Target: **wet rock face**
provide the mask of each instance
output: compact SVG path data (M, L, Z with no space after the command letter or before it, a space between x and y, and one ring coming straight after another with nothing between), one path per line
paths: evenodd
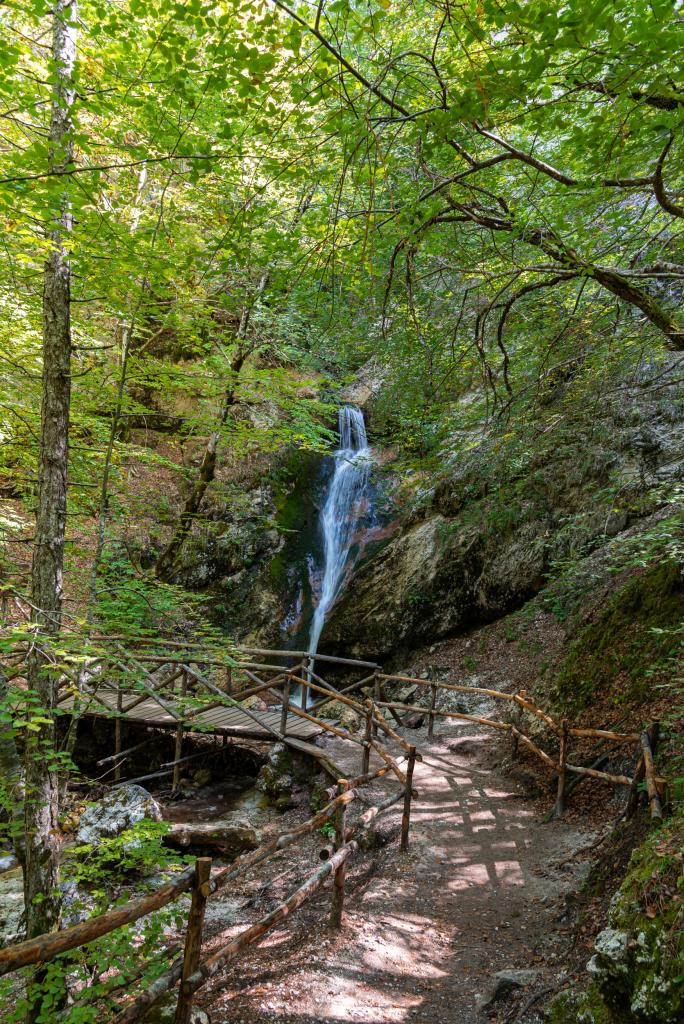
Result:
M24 908L22 872L18 867L0 874L0 948L15 942L20 941L24 938Z
M208 507L201 522L195 525L181 553L180 561L175 574L175 581L190 589L202 590L221 579L234 578L277 552L284 541L272 522L274 509L272 492L266 487L257 487L242 496L243 504L239 509L213 504Z
M684 404L674 391L603 402L598 417L593 407L580 413L573 434L560 432L532 443L522 458L511 463L497 451L498 439L493 435L477 444L469 455L444 447L445 467L433 489L421 493L420 513L404 522L400 533L357 572L330 615L322 636L322 651L381 657L410 650L464 629L489 622L520 607L545 585L549 568L558 561L604 548L608 540L642 524L657 509L648 496L656 485L684 478Z
M136 784L128 784L113 790L100 800L89 806L81 817L76 837L78 843L95 843L100 839L116 837L141 820L162 821L162 815L160 807L148 791Z
M331 614L324 633L326 647L352 653L368 653L381 658L403 646L410 647L447 635L457 629L496 617L530 597L538 589L545 566L543 544L533 527L519 530L504 543L493 545L488 537L477 529L441 515L436 515L413 526L390 542L383 552L360 572Z

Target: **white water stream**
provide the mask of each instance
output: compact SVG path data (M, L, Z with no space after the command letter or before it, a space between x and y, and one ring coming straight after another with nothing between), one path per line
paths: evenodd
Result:
M327 613L339 595L344 583L351 545L363 511L372 460L362 410L347 405L339 410L340 446L334 455L335 468L320 515L320 522L324 543L324 570L319 600L313 616L308 647L310 658L309 665L312 669Z

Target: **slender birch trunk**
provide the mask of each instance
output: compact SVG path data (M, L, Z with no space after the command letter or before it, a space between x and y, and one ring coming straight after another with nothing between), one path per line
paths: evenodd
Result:
M24 874L27 938L58 928L60 913L57 848L58 774L45 766L54 745L53 711L56 699L55 677L50 670L50 644L61 630L63 571L67 492L68 439L71 381L70 261L67 242L72 226L72 215L66 186L61 196L59 212L48 221L47 234L51 248L44 267L43 312L43 362L40 453L38 472L38 497L32 571L32 617L35 639L28 658L28 685L50 722L27 739L25 763L25 813L26 847ZM52 11L52 73L54 78L49 133L49 170L54 175L64 175L73 160L73 130L72 115L75 98L73 74L76 57L77 0L54 0ZM40 1011L39 1001L28 1010L27 1021L35 1020Z

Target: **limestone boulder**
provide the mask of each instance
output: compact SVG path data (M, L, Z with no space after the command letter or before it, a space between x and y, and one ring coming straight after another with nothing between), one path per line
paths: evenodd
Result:
M148 791L136 784L126 784L112 790L101 799L89 805L81 817L76 835L77 842L83 844L93 844L102 839L115 838L142 820L162 821L162 814L159 805Z
M336 722L343 728L351 732L357 732L361 724L359 715L350 707L340 701L330 701L321 707L317 714L319 718Z
M284 743L277 743L270 750L266 763L261 767L256 783L256 788L272 799L277 800L291 793L295 783L295 769L293 756L291 751Z

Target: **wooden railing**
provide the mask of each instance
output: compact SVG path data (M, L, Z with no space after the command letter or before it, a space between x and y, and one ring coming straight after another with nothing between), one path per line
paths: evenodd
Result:
M662 819L662 798L668 781L655 773L653 756L658 736L657 722L641 733L630 733L607 729L571 726L565 718L559 721L539 707L525 691L510 693L489 688L434 681L418 677L385 673L371 662L317 656L316 660L344 666L351 666L359 671L371 669L370 673L339 689L315 673L303 652L295 652L304 658L298 668L289 670L282 693L273 695L282 701L283 721L288 711L311 718L323 729L364 747L362 774L367 769L371 750L386 756L377 741L378 730L407 750L409 745L385 720L382 711L388 710L399 726L404 724L401 715L420 715L428 718L428 741L434 740L436 721L441 718L464 721L509 734L513 741L515 753L521 743L557 775L556 817L562 815L568 798L568 775L597 779L612 785L629 787L628 814L635 810L640 783L645 779L651 815L655 819ZM570 745L573 738L594 740L636 748L636 767L633 777L575 763L570 760ZM304 694L311 693L310 710L315 711L331 700L338 701L353 709L366 724L362 739L292 705L289 689L294 681ZM461 712L443 710L438 707L439 693L456 693L487 698L513 706L518 713L516 722L498 720ZM522 713L537 719L558 739L558 753L554 756L548 753L522 729ZM390 699L386 691L388 684L410 685L430 690L428 707ZM249 649L243 653L274 659L292 657L292 652ZM362 702L350 695L362 688L368 694ZM272 689L272 684L263 684L265 692Z
M221 657L204 654L200 648L178 642L163 654L146 650L144 644L132 654L120 647L116 656L97 659L87 668L91 679L83 685L83 673L65 672L61 685L79 689L82 708L88 700L98 705L97 671L114 665L123 678L115 710L106 703L99 710L115 719L114 753L115 779L119 778L122 761L121 722L128 712L147 699L154 699L168 720L150 723L168 728L171 718L176 735L175 756L160 771L136 780L173 775L173 789L179 786L183 734L196 728L196 717L216 707L238 707L268 736L301 749L306 746L288 734L288 715L293 715L362 748L361 776L368 772L371 752L375 751L403 785L406 779L378 736L407 750L408 745L387 722L383 713L387 711L397 725L405 724L402 715L427 716L429 740L433 740L438 719L462 720L510 735L515 753L521 744L557 775L556 815L563 814L569 791L568 776L590 777L615 786L630 786L628 810L634 810L641 784L646 783L652 817L661 818L666 780L655 774L653 755L658 736L656 724L641 733L623 733L614 730L571 726L565 718L559 721L539 707L524 690L515 693L383 672L379 665L371 661L316 654L315 667L306 651L238 648ZM632 777L572 762L570 747L576 737L636 748L636 769ZM486 697L514 708L517 716L512 722L439 708L439 697L443 692ZM347 705L366 723L361 737L315 714L332 699ZM390 699L386 688L391 684L413 685L430 691L428 707ZM537 719L558 743L557 753L548 753L522 728L523 714ZM251 696L269 697L281 709L279 727L243 704ZM344 774L323 750L308 745L306 752L317 758L322 767L334 780ZM322 664L348 677L339 689L315 671ZM292 696L296 688L302 696L296 702Z
M346 861L358 851L361 833L369 829L377 815L403 800L403 809L400 846L403 851L408 848L412 794L413 747L404 787L380 803L366 809L350 827L345 812L354 801L368 798L359 788L387 774L386 765L365 778L350 782L344 779L338 781L336 794L321 811L291 831L282 833L212 874L210 858L198 858L195 864L151 893L130 901L124 905L58 932L33 938L0 950L0 976L33 965L43 965L166 906L188 891L192 896L186 931L184 951L154 983L122 1007L112 1024L134 1024L156 1002L180 982L175 1017L176 1024L188 1024L195 992L239 953L258 941L280 921L307 903L329 878L333 878L331 921L332 927L341 928L343 915ZM314 832L333 819L335 826L335 838L332 848L326 847L321 854L322 863L283 903L206 959L201 958L202 935L206 902L213 894L257 865L264 864L282 850Z

